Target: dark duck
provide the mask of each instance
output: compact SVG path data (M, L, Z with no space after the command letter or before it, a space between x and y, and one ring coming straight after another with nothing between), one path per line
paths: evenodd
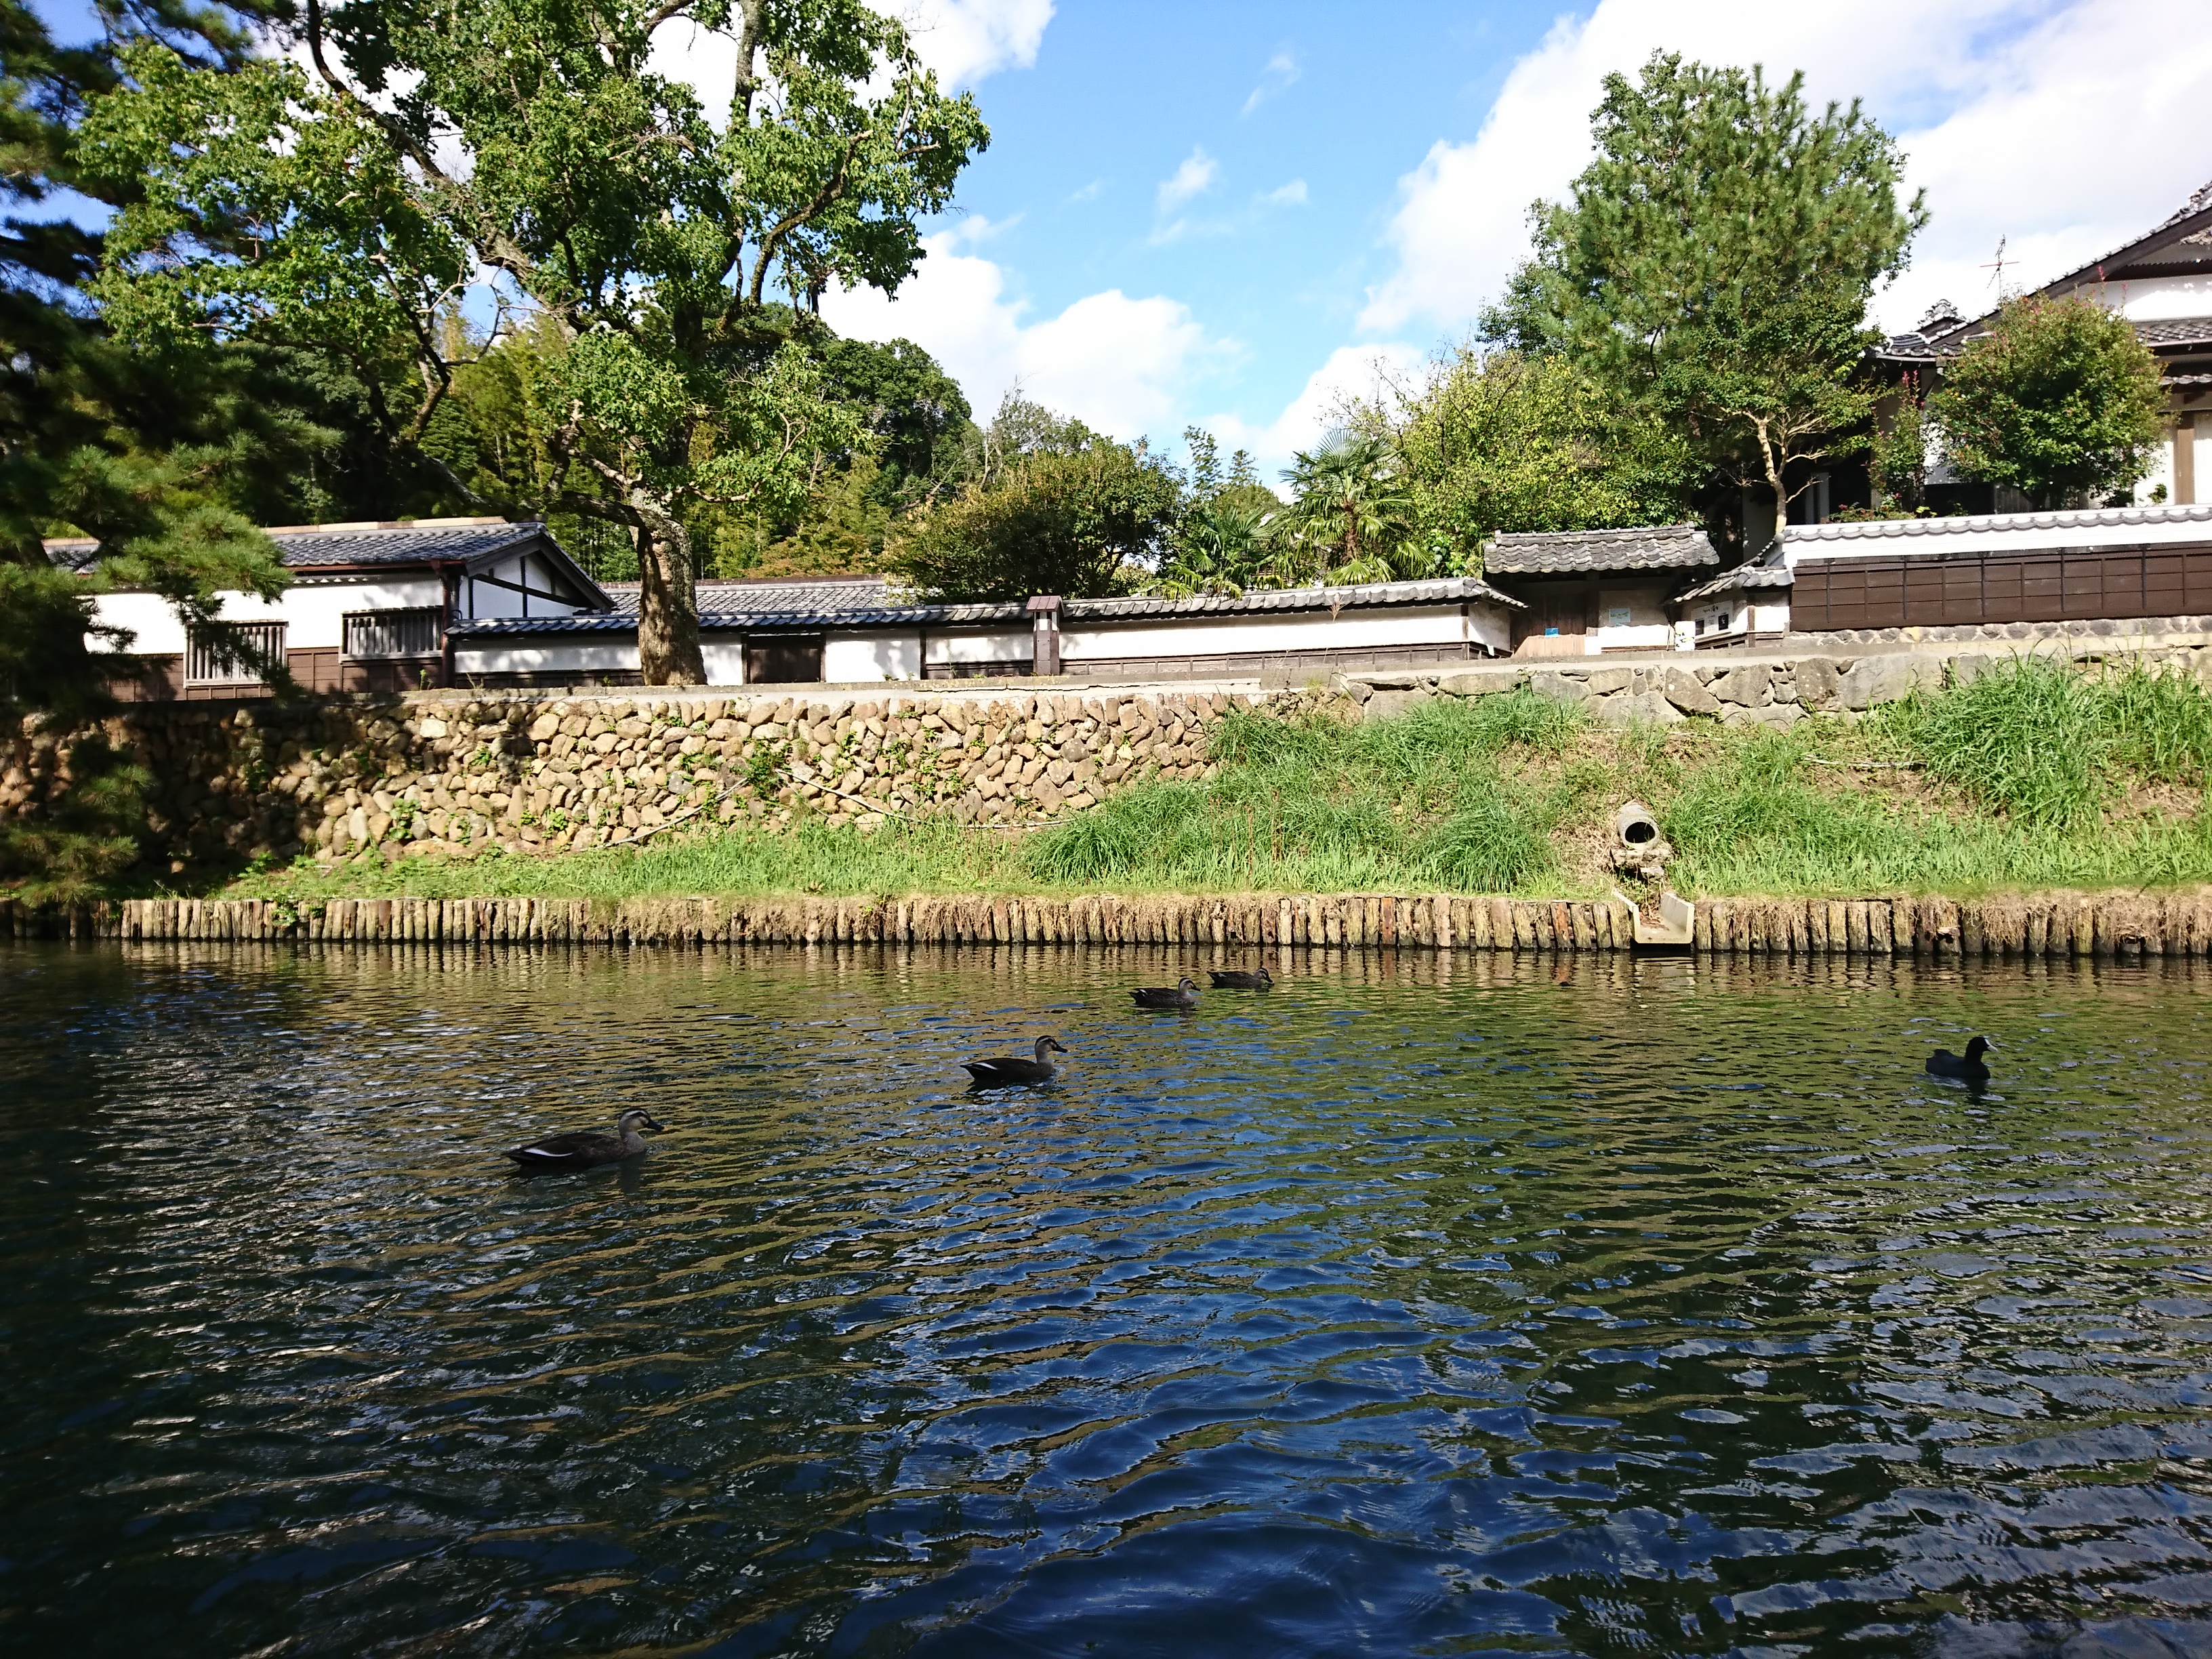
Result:
M1069 1052L1052 1036L1037 1038L1033 1059L1019 1057L996 1057L963 1063L974 1080L973 1086L983 1088L1041 1084L1051 1080L1056 1073L1054 1065L1047 1056L1049 1052Z
M1940 1048L1925 1062L1925 1071L1931 1075L1975 1084L1987 1083L1991 1073L1982 1056L1996 1047L1988 1038L1978 1035L1970 1040L1963 1057Z
M1132 994L1136 1006L1140 1008L1188 1011L1196 1008L1198 1002L1198 987L1193 979L1187 975L1181 978L1176 988L1146 988L1133 990Z
M526 1172L580 1170L628 1160L647 1150L641 1129L661 1133L664 1127L641 1109L633 1109L620 1114L615 1133L577 1132L552 1135L504 1153Z
M1238 970L1208 970L1213 988L1222 989L1267 990L1272 988L1273 981L1271 973L1264 966L1255 971Z

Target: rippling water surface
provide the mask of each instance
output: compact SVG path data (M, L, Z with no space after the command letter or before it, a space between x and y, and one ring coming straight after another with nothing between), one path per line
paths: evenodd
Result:
M329 954L53 946L0 951L0 1649L64 1655L884 1654L2198 1654L2212 1652L2212 1240L2208 1240L2207 978L2177 968L2073 972L1352 962L1182 1016L1132 1016L1121 988L1170 973L1164 956ZM526 1181L506 1174L500 1148L645 1104L669 1130L620 1170ZM957 1064L1051 1030L1074 1052L1054 1087L973 1097ZM1919 1074L1924 1052L1979 1029L1999 1040L1999 1084L1979 1098Z

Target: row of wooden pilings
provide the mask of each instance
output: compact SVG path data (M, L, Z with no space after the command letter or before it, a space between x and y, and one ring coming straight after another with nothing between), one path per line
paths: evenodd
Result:
M1213 945L1274 948L1608 951L1634 948L1634 915L1622 902L1358 894L1036 896L929 895L896 898L786 896L607 901L533 897L332 899L309 903L278 900L136 899L40 909L0 899L0 938L64 937L129 940L710 946L749 943L860 944ZM1974 900L1901 896L1843 900L1718 898L1696 902L1692 949L1700 952L1764 955L2203 956L2212 952L2212 896L2063 894Z

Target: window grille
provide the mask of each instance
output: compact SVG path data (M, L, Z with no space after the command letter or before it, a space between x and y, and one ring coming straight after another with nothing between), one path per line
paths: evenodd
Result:
M441 610L435 606L346 613L343 617L343 656L349 660L424 657L440 653Z
M188 636L185 670L186 684L262 684L264 664L282 665L285 659L286 623L280 621L217 624L191 629Z

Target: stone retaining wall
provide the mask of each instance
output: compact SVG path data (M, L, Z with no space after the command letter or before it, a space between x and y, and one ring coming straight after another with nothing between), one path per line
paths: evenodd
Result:
M2063 653L2086 666L2126 659L2212 682L2212 644L2196 639L2132 641L2100 636L2025 645L1984 639L1970 650L1934 642L1872 652L1787 644L1775 651L1705 658L1689 653L1626 661L1595 658L1538 658L1431 674L1373 674L1344 678L1340 685L1374 714L1393 714L1431 696L1474 696L1510 691L1522 686L1562 702L1584 705L1604 725L1674 724L1699 715L1788 727L1814 711L1849 718L1911 693L1967 680L2027 649Z
M177 872L219 860L474 855L489 848L539 854L636 842L677 823L750 818L781 825L803 815L866 826L890 813L948 811L963 822L1024 822L1082 809L1117 786L1148 776L1197 777L1208 769L1205 730L1229 708L1267 698L1198 690L780 696L711 695L704 691L566 695L420 693L387 698L140 707L107 723L109 738L142 759L154 778L149 828ZM33 726L0 767L0 817L34 815L68 780L70 738Z
M1287 951L1393 950L1558 952L1620 951L1633 948L1633 918L1626 902L1442 895L1249 895L1231 896L919 896L899 898L763 897L610 902L537 898L333 900L307 906L265 900L132 899L43 912L0 900L0 938L64 934L87 939L291 943L719 947L744 944L839 945L1207 945ZM1905 896L1847 899L1705 899L1696 903L1692 949L1704 953L1800 956L2073 957L2203 957L2212 953L2212 894L2155 897L2135 894L2028 896L1967 902Z

